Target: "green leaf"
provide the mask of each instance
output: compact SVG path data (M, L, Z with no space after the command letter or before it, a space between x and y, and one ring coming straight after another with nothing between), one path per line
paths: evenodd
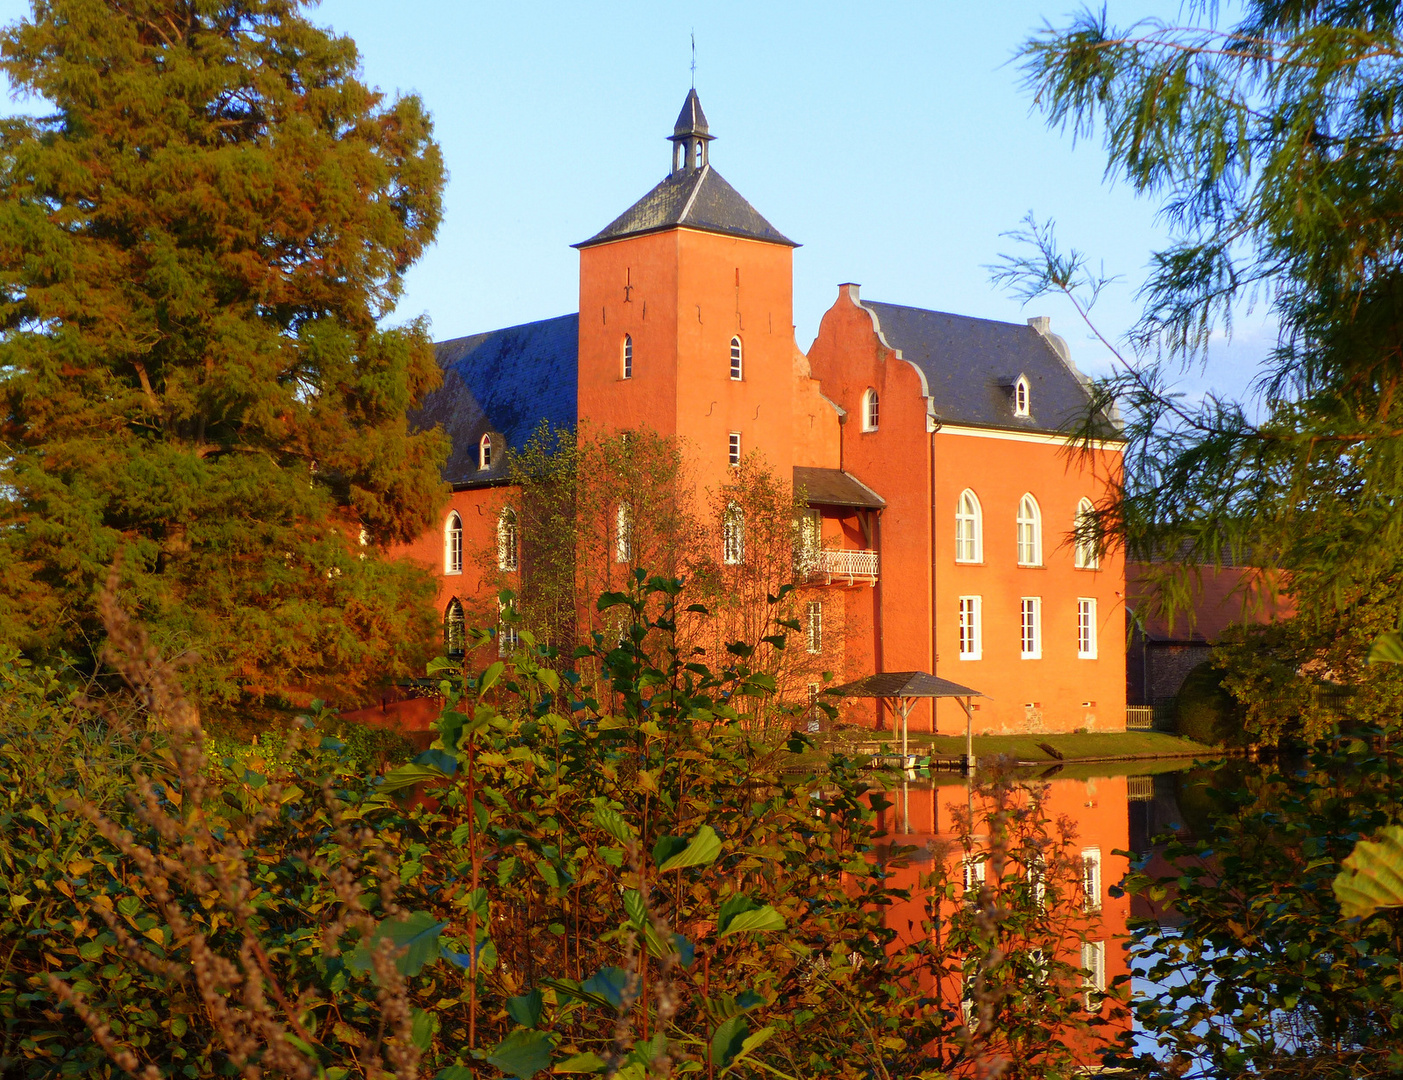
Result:
M616 840L622 843L627 843L635 839L633 831L621 815L613 809L604 805L600 805L595 808L593 819L598 826Z
M759 905L749 897L741 893L737 893L730 896L722 903L718 913L717 924L718 933L724 931L736 915L742 912L755 910Z
M626 912L635 929L643 930L650 922L643 896L638 890L624 890L623 901Z
M476 1073L466 1066L454 1065L442 1069L435 1075L434 1080L476 1080Z
M1341 914L1347 918L1368 918L1381 909L1403 907L1403 825L1385 828L1377 841L1359 841L1351 855L1344 860L1342 870L1335 878L1333 888L1341 906Z
M375 790L380 793L391 793L407 789L425 781L434 781L447 778L447 774L437 768L420 764L408 764L396 768L387 773L378 783Z
M426 669L426 675L433 675L441 671L450 670L459 670L462 666L460 661L450 659L443 657L436 657L428 662Z
M380 941L387 938L401 951L394 963L399 973L407 977L418 975L425 965L439 958L438 937L448 924L436 920L429 914L423 911L411 913L407 919L381 922L368 942L360 942L347 958L347 965L354 970L363 971L373 970L372 956Z
M616 967L606 966L584 982L581 987L582 991L606 1000L616 1010L622 1008L622 995L628 980L627 973Z
M500 660L495 662L486 669L480 679L478 693L480 698L486 694L499 680L505 668L505 662Z
M723 1068L731 1063L742 1051L748 1031L748 1022L743 1016L737 1015L726 1020L718 1026L711 1040L711 1064L717 1068Z
M533 989L528 993L511 997L506 1002L507 1013L519 1025L525 1028L538 1028L544 1004L542 992L538 989Z
M421 1051L427 1051L432 1043L434 1034L438 1025L436 1015L421 1009L416 1008L412 1011L411 1022L411 1042Z
M660 867L670 859L687 849L688 842L685 837L673 835L663 835L657 840L652 850L652 856L656 865Z
M595 1073L603 1071L607 1065L604 1060L592 1052L586 1052L571 1056L555 1064L552 1069L552 1073Z
M1373 643L1367 658L1368 664L1385 663L1403 663L1403 632L1397 631L1389 631L1379 636Z
M712 864L722 851L722 842L710 825L703 825L683 851L672 856L657 867L663 872L677 869Z
M521 1080L529 1080L538 1073L550 1067L553 1045L548 1036L541 1032L519 1028L506 1038L487 1058L488 1063Z
M718 940L737 933L759 931L772 931L785 929L786 923L782 916L769 904L762 907L737 913L718 935Z

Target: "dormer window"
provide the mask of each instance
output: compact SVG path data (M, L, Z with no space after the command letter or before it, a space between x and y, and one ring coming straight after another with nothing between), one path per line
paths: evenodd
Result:
M492 460L492 439L490 434L484 434L481 438L479 445L479 470L485 470L491 466Z
M1014 385L1013 395L1014 401L1014 416L1019 417L1030 417L1030 385L1026 376L1020 375Z
M622 350L621 377L624 379L631 379L633 374L633 344L631 335L625 335L623 341Z

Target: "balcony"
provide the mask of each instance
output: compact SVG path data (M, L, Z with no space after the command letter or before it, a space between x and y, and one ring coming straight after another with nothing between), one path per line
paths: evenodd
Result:
M806 560L806 576L809 581L821 581L831 585L836 580L850 585L863 584L875 587L879 571L879 556L876 550L823 550L812 553Z

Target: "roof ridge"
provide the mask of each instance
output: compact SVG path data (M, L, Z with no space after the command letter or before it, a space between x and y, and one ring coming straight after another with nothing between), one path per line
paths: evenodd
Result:
M698 194L706 179L712 172L708 161L701 169L696 182L678 218L678 225L685 223L688 215L692 210Z
M926 308L910 304L899 304L890 302L871 300L864 297L861 301L862 304L877 304L884 307L901 309L945 316L966 321L988 323L993 325L1037 331L1025 322L1021 323L998 319L967 315L938 309Z
M563 315L553 316L486 330L475 332L433 342L435 347L444 346L489 334L499 333L512 330L516 330L564 319L579 318L579 312L570 312Z

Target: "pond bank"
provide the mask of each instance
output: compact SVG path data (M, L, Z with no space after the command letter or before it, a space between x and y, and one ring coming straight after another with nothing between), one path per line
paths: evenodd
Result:
M1148 731L1056 734L983 735L973 738L973 749L977 760L1005 756L1022 762L1071 763L1153 760L1174 758L1223 757L1223 750L1167 733ZM892 732L854 731L835 732L821 737L820 744L824 752L891 755L900 752L900 737ZM963 736L911 733L909 741L910 754L939 759L958 759L966 750ZM1044 745L1058 753L1053 755L1042 749Z

